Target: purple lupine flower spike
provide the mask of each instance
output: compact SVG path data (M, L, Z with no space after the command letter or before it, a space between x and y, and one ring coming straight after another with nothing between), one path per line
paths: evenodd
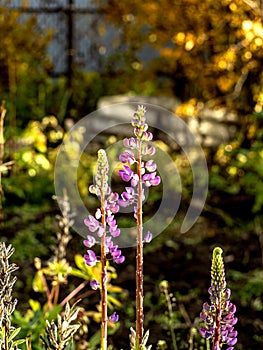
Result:
M91 193L96 195L100 200L100 208L97 208L94 216L90 215L84 220L84 224L88 227L89 231L97 235L101 244L100 257L100 283L95 279L90 281L90 287L94 290L100 289L101 301L101 330L100 343L102 349L107 349L107 325L108 321L117 322L119 317L115 312L108 319L108 314L107 309L108 305L107 298L107 261L110 255L112 260L118 264L122 263L125 259L117 245L114 245L112 241L112 237L117 237L121 234L114 216L119 210L118 202L119 198L118 194L113 192L112 191L108 183L108 175L109 167L106 152L103 150L99 150L95 180L95 183L89 187ZM88 266L95 266L98 260L94 250L88 249L86 254L84 255L85 261ZM87 239L84 241L84 245L90 248L97 242L96 238L91 235L87 235ZM134 174L132 172L128 166L123 172L123 179L128 182ZM132 154L127 151L123 158L128 164L132 164L133 162Z
M145 187L157 186L160 182L160 178L156 172L157 167L153 160L149 160L144 164L143 156L155 154L155 148L149 144L153 137L152 133L148 131L148 125L146 122L146 108L139 105L133 116L131 123L134 129L134 137L124 139L123 145L130 149L123 152L118 159L123 163L123 168L119 170L119 174L124 182L130 182L130 186L126 187L118 202L120 206L126 207L132 204L134 212L134 217L137 223L137 229L136 242L137 246L136 265L136 331L132 330L130 337L132 349L146 349L147 333L144 336L143 323L143 244L151 242L152 234L149 232L143 236L143 212L142 208L145 197L144 191ZM116 248L112 254L116 255L115 262L123 259Z
M120 235L120 230L118 227L116 220L114 216L119 210L119 195L111 190L110 186L108 184L108 174L109 168L106 153L104 150L98 150L98 159L96 175L95 179L95 183L89 187L91 193L95 194L99 197L103 196L104 200L105 209L106 217L106 238L114 237L115 238ZM85 220L84 218L84 223L88 228L90 232L95 234L101 239L103 235L105 229L102 225L100 220L102 215L101 208L97 208L94 216L90 215ZM92 250L88 250L84 257L88 266L93 266L97 263L97 258L95 254ZM84 245L90 248L94 246L97 241L95 237L87 234L87 238L88 239L84 240ZM112 254L111 258L117 263L122 263L126 258L122 255L117 257L111 253L110 249L108 249L108 253ZM126 173L123 177L131 175L131 169L127 167ZM127 157L132 155L128 151ZM106 245L109 244L110 240L106 241Z
M134 128L134 133L135 137L127 138L123 139L123 145L130 149L125 151L119 156L119 160L123 163L123 169L119 170L119 174L124 182L130 182L131 187L126 187L126 191L123 192L118 202L120 206L126 207L130 205L134 204L134 217L137 218L137 209L136 202L138 198L137 195L137 185L140 180L137 172L135 172L131 169L131 165L138 163L134 152L139 152L142 156L147 155L153 155L155 152L155 147L149 144L153 137L152 133L148 131L148 126L145 115L146 111L145 107L139 105L138 108L135 112L131 123ZM143 186L148 187L159 185L161 181L160 176L156 174L157 166L153 160L149 160L145 163L141 162L140 170L142 177L141 179Z
M230 297L231 293L230 289L226 287L224 264L222 256L222 248L216 247L213 251L211 274L211 286L208 290L210 297L210 304L204 302L202 311L200 314L200 318L204 321L204 325L199 330L202 337L208 339L212 339L212 350L221 350L224 343L228 346L227 350L234 350L233 346L237 343L237 332L234 328L234 326L237 322L237 318L235 317L236 307L233 303L230 302Z

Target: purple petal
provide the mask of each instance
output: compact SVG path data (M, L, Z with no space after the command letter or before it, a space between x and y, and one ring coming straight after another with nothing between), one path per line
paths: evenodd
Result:
M128 138L124 138L123 140L123 144L125 147L129 147L130 145L130 140Z
M90 232L95 232L99 227L99 223L100 225L99 221L96 220L93 216L89 215L89 217L84 219L84 224L88 227Z
M111 251L111 256L112 254L113 259L118 258L121 256L121 250L115 249Z
M131 204L127 201L120 199L118 202L121 207L126 207L130 205Z
M136 160L135 159L134 155L132 151L126 150L124 153L119 156L119 160L123 163L127 163L131 165L135 163Z
M230 346L234 346L237 342L237 338L232 338L234 339L228 339L227 344Z
M159 176L157 176L152 180L150 182L152 186L156 186L160 184L161 180Z
M124 165L123 168L123 170L119 170L119 172L118 172L122 179L124 181L129 182L133 175L133 172L128 166Z
M116 229L112 230L114 229L110 229L110 232L113 237L118 237L120 234L120 229L118 228Z
M89 266L93 266L96 265L97 261L97 258L95 253L91 250L87 250L87 254L84 255L85 260L87 265Z
M131 185L134 187L138 184L139 178L138 174L134 174L132 180L131 181Z
M150 243L152 239L152 233L148 231L146 235L144 237L144 242L146 243Z
M115 263L120 264L124 262L125 261L125 257L121 255L120 257L114 259Z
M132 176L127 175L123 170L119 170L119 175L121 176L122 180L126 182L130 181L131 177Z
M119 316L115 311L109 318L109 320L115 323L116 322L118 322L119 318Z
M156 151L154 146L150 146L150 148L148 145L144 145L142 148L142 154L145 155L149 155L151 156L155 154L155 150Z
M151 132L146 132L147 129L146 128L143 134L142 139L146 141L151 141L153 138L153 136ZM147 127L149 126L146 124L144 124L148 126Z
M90 286L93 290L97 290L100 286L100 283L95 279L90 281Z
M154 162L153 164L153 160L150 160L146 162L145 167L149 172L152 172L156 170L157 166Z
M93 236L89 235L88 235L86 240L83 241L85 242L83 242L86 247L90 248L94 245L96 244L96 240Z
M143 181L149 181L151 179L153 179L151 178L155 175L151 174L148 174L148 173L142 176L142 178Z
M115 227L116 225L116 220L115 220L113 215L109 215L111 216L108 216L106 220L109 226L111 227Z

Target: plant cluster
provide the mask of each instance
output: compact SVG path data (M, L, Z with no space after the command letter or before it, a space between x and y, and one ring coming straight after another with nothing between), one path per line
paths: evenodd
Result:
M121 233L114 216L119 210L118 204L125 207L132 204L137 227L136 244L137 248L136 263L136 329L131 328L130 339L131 350L150 350L152 345L147 345L149 330L144 334L143 285L143 244L151 241L152 235L149 231L144 236L143 229L143 214L144 188L159 185L161 178L156 174L157 166L152 159L144 163L142 157L146 155L154 155L155 147L149 144L153 137L152 133L148 131L145 114L147 109L140 105L135 112L131 123L134 129L134 137L124 139L123 144L127 149L118 157L123 164L123 169L119 170L119 174L124 182L130 182L131 186L126 188L119 198L118 193L112 193L108 183L108 161L104 150L98 151L98 161L95 184L90 187L90 191L99 197L101 206L96 212L95 216L90 215L88 219L85 219L85 223L88 227L90 232L97 232L97 236L101 239L101 281L92 280L90 286L94 289L101 288L101 307L102 311L101 334L101 349L107 349L107 324L108 320L107 311L107 269L106 264L107 254L111 253L111 259L117 263L123 263L124 257L118 247L112 243L112 237L117 238ZM205 305L200 317L210 325L207 329L204 325L200 330L201 335L207 339L213 338L213 350L218 350L226 343L232 346L227 349L232 350L237 340L237 333L232 326L238 321L234 317L235 307L229 300L231 290L226 288L224 268L221 248L215 248L212 263L212 285L210 290L212 306ZM88 249L84 256L87 265L92 266L96 264L97 257L93 250ZM88 234L83 244L89 248L96 244L96 239ZM164 292L166 296L169 313L172 313L171 305L167 293L167 287L164 282ZM170 325L174 349L177 349L176 341L172 325ZM114 320L118 322L118 317L114 313ZM131 168L136 165L135 170Z
M83 257L75 256L77 268L71 267L66 259L67 246L71 238L70 227L75 217L71 210L66 191L63 198L55 198L60 202L62 209L62 216L57 216L59 231L57 235L57 246L54 250L54 256L44 268L40 259L35 259L36 274L33 284L35 292L42 292L46 297L46 302L43 307L35 300L29 300L31 308L25 316L15 310L16 300L12 300L13 285L17 279L11 275L18 267L8 261L14 251L13 247L0 243L0 289L1 303L0 307L1 349L12 350L24 345L29 350L36 334L41 339L45 350L68 349L69 344L75 344L78 332L87 318L92 315L101 325L100 332L87 344L87 348L93 349L99 344L101 350L108 350L108 332L110 328L114 329L119 320L115 306L122 306L114 295L123 293L121 288L111 286L110 281L116 272L110 263L122 264L125 260L123 252L117 244L121 231L117 223L117 215L121 206L132 206L136 225L136 293L135 328L130 328L130 350L150 350L152 346L147 344L150 332L144 330L144 313L143 266L144 244L151 241L152 233L143 231L143 203L145 199L145 189L154 186L158 186L161 180L157 172L157 166L152 159L144 161L143 156L154 156L155 149L151 142L153 138L146 122L146 109L140 105L135 112L131 123L134 130L134 137L124 139L123 143L126 148L119 158L123 168L118 172L124 183L130 183L120 195L112 190L109 184L109 165L105 150L99 150L94 184L89 187L90 192L98 197L100 204L94 214L83 220L89 231L83 244L88 248ZM227 350L233 350L237 340L237 331L233 328L237 321L235 315L236 307L230 300L230 290L226 285L222 248L216 247L213 252L211 273L210 302L204 304L200 317L203 323L199 334L207 340L211 340L212 350L221 350L227 345ZM100 290L100 302L96 311L87 311L81 307L76 307L76 301L71 308L69 302L75 299L80 291L84 291L89 281L90 289L83 294L90 295ZM160 285L168 312L167 325L172 337L173 350L179 349L174 322L173 300L168 292L168 283L164 280ZM61 298L62 287L67 283L69 275L84 279L70 294ZM14 312L14 323L22 325L18 329L11 325L11 317ZM160 340L158 344L158 349L165 349L166 343ZM195 331L192 327L190 344L192 349ZM95 244L100 244L100 253L96 250ZM37 350L42 348L35 339ZM21 330L20 339L14 339ZM28 329L27 333L23 334L23 327ZM112 311L109 317L109 307Z

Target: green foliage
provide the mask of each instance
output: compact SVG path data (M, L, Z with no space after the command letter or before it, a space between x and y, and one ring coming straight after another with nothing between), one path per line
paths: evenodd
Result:
M9 336L7 340L8 348L10 350L19 350L23 349L19 347L21 344L25 343L25 339L19 339L15 340L15 339L18 335L21 336L20 329L21 331L21 328L17 328L12 331L11 331ZM5 328L3 327L0 334L0 345L2 349L2 346L5 346Z
M210 195L213 194L212 190L225 195L234 195L239 196L245 200L245 204L250 206L246 208L253 213L258 215L262 209L263 201L263 170L262 163L263 155L262 151L263 141L263 136L261 131L262 119L262 115L258 114L250 117L244 131L240 132L238 138L227 144L222 144L216 151L213 164L210 169ZM231 217L227 218L227 213L225 213L225 219L227 224L231 224Z
M90 266L86 265L85 260L82 256L77 254L75 257L75 261L77 268L72 268L69 274L83 279L87 281L95 280L100 280L101 274L101 263L99 262L94 266ZM116 307L121 307L122 305L120 301L125 295L124 291L121 287L111 284L111 280L117 278L117 274L115 268L108 263L107 264L107 270L108 274L107 279L108 303L108 307L112 310ZM96 322L100 322L101 314L100 305L97 305L97 311L88 311L88 315L92 317Z
M11 219L5 221L2 225L3 232L11 232L13 237L12 242L16 250L14 254L19 264L25 264L33 261L36 256L41 257L47 257L50 253L50 246L55 243L52 237L52 233L54 235L56 229L53 216L50 212L50 207L44 206L21 205L20 207L11 207L6 210L6 216ZM28 248L34 246L34 250ZM45 234L49 231L50 235ZM16 230L13 230L15 226Z
M263 271L257 269L245 274L238 271L233 271L229 274L233 280L233 289L238 293L241 304L246 307L250 307L255 309L258 311L263 311L263 304L262 300L263 292Z
M39 302L31 300L29 300L30 307L24 314L19 311L15 310L13 319L13 323L21 328L20 337L27 338L31 345L33 349L38 350L43 350L40 339L40 335L42 335L45 333L46 321L47 320L51 322L54 319L56 319L58 314L62 309L61 305L57 305L52 309L43 309ZM22 344L22 350L26 350L26 344Z

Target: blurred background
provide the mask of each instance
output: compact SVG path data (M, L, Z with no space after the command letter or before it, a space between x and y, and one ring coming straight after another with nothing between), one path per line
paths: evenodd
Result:
M159 104L182 118L195 134L205 153L209 172L209 191L205 207L195 226L188 233L180 234L180 226L192 196L192 178L190 165L180 147L161 135L157 142L174 160L182 181L182 203L176 219L165 231L147 247L145 260L146 324L153 329L151 341L156 344L160 335L160 324L153 320L161 312L156 305L159 293L158 283L165 278L186 312L182 321L189 329L199 314L209 286L210 255L213 247L218 244L224 249L228 280L233 291L233 297L238 309L240 340L237 349L261 349L263 344L263 213L263 2L259 0L143 0L1 0L0 5L0 94L1 112L0 135L0 191L1 239L12 243L16 247L15 260L21 266L17 290L21 310L26 310L35 268L33 262L36 256L47 260L51 257L57 225L53 215L60 212L54 199L53 170L59 146L72 125L104 103L135 101L137 96L149 103ZM91 152L82 158L79 167L79 189L88 206L95 207L97 201L88 198L88 186L92 181L97 149L123 138L120 133L95 140ZM133 282L131 275L134 253L133 249L127 249L127 265L119 268L119 284L133 296ZM82 238L72 232L73 238L68 259L72 259L76 252L83 254ZM158 204L162 192L153 189L145 215L149 217ZM169 334L164 330L162 335L169 347ZM130 313L122 316L133 319L132 311L128 309ZM190 347L186 340L180 349ZM119 334L129 338L122 328ZM113 181L118 189L118 179Z

